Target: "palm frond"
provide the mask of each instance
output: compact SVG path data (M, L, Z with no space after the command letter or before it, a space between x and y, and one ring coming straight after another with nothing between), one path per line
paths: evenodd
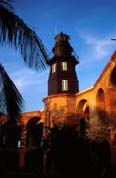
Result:
M12 121L17 121L20 117L22 111L23 105L23 101L22 97L14 84L12 80L11 80L1 64L0 65L0 89L1 87L0 96L0 111L6 114L7 115L9 120Z
M0 0L0 43L1 45L8 44L12 47L15 47L16 51L18 48L20 52L23 57L24 61L29 67L37 69L42 69L46 68L48 59L48 56L44 46L41 40L33 30L29 27L27 25L19 16L17 16L11 8L9 8L10 3L9 2L11 1L5 0ZM8 7L7 9L7 5L8 3Z
M7 9L14 10L14 9L11 3L14 1L10 0L0 0L0 5L2 5L6 7Z

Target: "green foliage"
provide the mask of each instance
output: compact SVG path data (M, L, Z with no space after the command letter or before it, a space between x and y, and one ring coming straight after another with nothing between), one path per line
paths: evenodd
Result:
M23 103L23 99L16 87L12 81L9 77L8 75L1 64L0 65L0 111L1 111L7 115L9 120L16 121L20 118L21 111L22 113Z
M37 35L20 17L16 15L11 4L11 1L9 0L0 0L0 44L2 45L9 44L9 46L19 50L24 60L24 61L29 67L37 69L42 69L46 68L47 64L48 58L45 48L41 40Z

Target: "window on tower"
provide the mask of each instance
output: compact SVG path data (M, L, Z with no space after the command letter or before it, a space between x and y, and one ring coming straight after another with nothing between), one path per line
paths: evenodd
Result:
M56 63L52 65L52 73L55 73L56 71Z
M67 91L68 89L68 80L62 80L62 91Z
M61 67L63 71L67 71L67 62L61 62Z

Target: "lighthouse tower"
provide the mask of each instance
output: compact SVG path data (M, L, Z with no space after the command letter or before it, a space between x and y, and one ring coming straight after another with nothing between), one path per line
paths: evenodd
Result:
M62 32L56 36L55 39L55 45L52 50L54 54L53 58L49 61L50 69L50 71L48 83L48 95L64 93L70 94L74 94L78 92L79 90L79 86L77 76L75 70L75 65L79 63L77 59L75 58L73 54L73 50L69 42L70 39L68 35L64 34Z
M49 61L48 63L50 67L50 70L48 82L48 97L44 98L45 107L46 113L46 122L45 122L47 126L51 126L54 124L60 124L68 121L75 118L76 107L75 104L75 94L79 92L79 84L75 69L75 66L79 63L77 57L75 57L73 50L69 42L70 38L69 36L61 32L60 34L56 35L55 40L55 44L52 50L53 52L53 56Z

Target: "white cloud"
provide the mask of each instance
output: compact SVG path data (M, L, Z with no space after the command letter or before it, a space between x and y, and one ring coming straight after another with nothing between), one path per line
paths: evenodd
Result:
M22 91L26 85L24 84L26 84L24 79L22 78L18 78L16 79L15 77L14 82L16 86L17 86L18 90Z
M44 73L46 72L40 73L41 72L36 72L23 68L24 69L20 69L16 72L14 72L10 75L18 89L20 90L18 91L23 91L29 87L33 86L34 87L36 86L37 87L41 86L45 84L47 79L45 76L48 76Z
M111 40L111 36L112 37L116 35L114 33L110 34L106 34L108 35L103 37L98 36L94 36L90 33L92 32L86 32L80 31L82 32L78 31L78 33L82 42L83 42L83 47L85 51L81 51L84 53L80 54L83 56L81 56L83 60L81 60L81 65L85 66L85 64L92 63L99 61L108 60L114 51L116 47L116 42L114 42ZM85 54L86 53L86 56Z
M90 53L92 56L94 60L98 60L102 59L107 56L108 56L111 50L111 49L113 46L112 42L109 37L107 38L102 39L98 39L88 35L84 35L86 36L82 36L88 46L89 45L91 48L91 53Z
M112 42L109 38L105 39L107 38L103 39L97 39L93 37L89 36L86 35L84 38L86 43L92 47L92 51L94 59L98 59L96 60L102 59L106 56L109 55L110 50L112 46Z

